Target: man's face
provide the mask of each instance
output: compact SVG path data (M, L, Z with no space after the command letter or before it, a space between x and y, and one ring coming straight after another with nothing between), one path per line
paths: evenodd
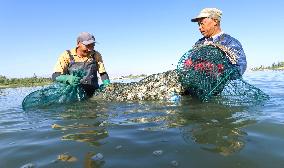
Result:
M84 43L79 42L78 45L78 50L80 51L80 55L84 57L84 56L88 56L94 49L95 44L93 43L86 45L82 44Z
M204 37L208 38L213 36L217 23L216 21L210 18L201 18L198 20L199 30Z

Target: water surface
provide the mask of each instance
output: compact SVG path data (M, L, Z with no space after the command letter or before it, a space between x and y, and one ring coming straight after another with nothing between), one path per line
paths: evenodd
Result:
M41 87L0 89L0 166L9 168L20 167L31 162L36 167L133 167L137 168L152 167L179 167L183 168L194 167L237 167L262 168L271 167L280 168L284 167L284 71L266 71L264 72L250 72L244 75L244 79L262 90L270 96L270 100L261 105L228 107L224 105L209 103L201 103L189 97L182 98L179 103L156 101L124 102L108 102L92 100L65 105L48 107L24 112L21 107L21 102L26 95ZM58 156L63 154L75 158L66 161L58 160ZM99 153L102 158L98 159L93 158Z

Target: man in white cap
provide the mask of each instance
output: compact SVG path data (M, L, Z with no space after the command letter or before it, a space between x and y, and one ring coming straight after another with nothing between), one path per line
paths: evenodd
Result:
M200 39L194 44L197 45L215 43L220 44L228 48L232 51L237 55L237 61L236 65L238 66L240 74L241 74L242 76L246 69L247 65L246 56L243 50L241 43L236 39L225 33L221 30L220 24L222 15L222 11L216 8L206 8L202 9L198 16L190 20L193 22L198 22L199 28L199 30L203 36L204 37Z
M54 72L52 75L52 79L55 81L69 84L76 85L80 84L84 89L89 97L93 96L94 91L99 88L98 81L97 73L99 73L103 84L101 87L103 88L110 84L109 77L105 69L102 58L101 54L97 51L94 50L95 43L95 37L91 34L87 32L81 32L77 38L77 45L74 49L64 51L59 57L57 62L54 68ZM72 76L72 71L83 70L86 74L82 79L76 76Z

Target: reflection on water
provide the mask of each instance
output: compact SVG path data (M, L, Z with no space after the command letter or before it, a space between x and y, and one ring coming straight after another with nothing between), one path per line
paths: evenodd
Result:
M90 144L90 145L99 146L102 144L98 141L107 137L108 137L108 132L105 127L106 123L106 120L108 116L106 112L106 108L98 103L85 101L86 102L79 102L71 104L66 105L65 108L59 115L62 119L69 121L76 120L80 121L81 123L73 122L68 125L62 125L54 123L51 127L54 129L63 131L68 133L63 135L61 139L65 141L70 140L81 142L86 142ZM88 123L82 123L84 120Z
M79 103L66 106L64 111L59 114L64 120L81 120L81 123L76 123L62 125L56 124L51 125L53 129L68 132L62 135L61 140L68 140L87 143L90 145L98 147L104 144L100 141L110 136L108 131L110 127L129 126L133 125L138 130L148 131L166 131L173 128L180 130L180 135L189 145L193 142L200 145L200 149L227 156L239 151L244 148L246 142L245 140L246 132L241 129L243 127L256 122L250 115L246 116L247 107L230 107L218 104L213 104L196 102L190 98L184 98L179 104L168 102L131 102L125 103L117 102L113 102L107 105L102 102L94 102L90 101L83 103ZM96 161L92 159L96 152L89 152L85 157L85 167L98 167L104 165L106 161ZM84 119L89 124L83 124Z
M180 128L181 135L186 142L193 141L196 143L200 144L202 149L221 154L222 155L228 155L241 150L245 144L244 136L248 134L241 129L243 127L256 122L251 116L241 115L246 113L246 108L238 107L230 107L218 104L201 103L195 102L189 98L184 98L182 102L178 105L172 106L172 104L162 104L164 105L151 104L152 108L149 107L150 105L139 107L139 109L144 112L138 114L136 113L130 115L129 112L119 118L126 118L126 122L119 122L130 124L132 123L141 124L140 129L151 131L164 130L171 128ZM165 111L167 112L162 114L158 110ZM168 105L167 110L163 109Z
M62 140L73 140L81 142L88 142L93 145L97 146L101 145L97 142L99 139L102 139L108 136L108 132L105 130L87 130L89 131L84 131L79 133L63 135Z
M65 131L67 130L71 131L69 130L83 129L81 128L87 129L91 128L93 129L89 130L84 130L78 133L70 134L63 135L61 139L64 140L74 140L80 142L88 142L93 145L98 146L101 144L97 142L100 139L102 139L108 136L108 133L103 127L99 127L95 129L94 128L91 127L94 127L86 124L77 124L77 123L72 125L62 126L57 124L53 124L52 127L54 129Z
M255 120L250 118L246 118L234 117L238 113L244 113L246 108L224 106L215 104L216 105L202 104L200 108L196 107L192 107L191 110L185 113L180 113L186 122L183 127L180 128L183 137L185 141L193 141L201 145L202 149L221 154L222 155L227 155L232 154L239 151L244 147L245 143L244 137L248 134L242 130L242 126L243 127L256 122Z
M239 107L226 106L218 104L213 104L196 102L190 98L183 98L183 100L178 104L166 102L142 102L125 104L124 106L133 107L122 109L123 113L109 114L113 116L107 121L115 125L131 125L135 124L139 130L152 131L160 131L172 128L178 128L180 131L183 138L186 142L191 141L200 144L202 149L221 154L222 155L228 155L241 150L245 144L244 136L248 135L241 128L257 121L251 115L247 115L247 107Z

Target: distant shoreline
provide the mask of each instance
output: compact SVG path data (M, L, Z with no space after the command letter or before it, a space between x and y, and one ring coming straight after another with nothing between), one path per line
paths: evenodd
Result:
M252 68L249 70L256 71L262 71L269 70L282 71L284 70L284 67L273 68L265 67L259 67L257 68Z
M52 82L45 82L41 83L37 83L27 84L29 85L25 84L12 84L4 85L0 84L0 89L13 88L23 87L27 87L42 86L47 85L51 83Z
M130 79L143 78L149 76L144 74L139 75L135 75L129 74L131 75L124 76L113 78L111 79L114 80L128 79Z
M44 78L46 79L41 81L36 81L40 78L13 78L13 80L9 79L5 77L4 77L6 81L5 82L1 81L0 82L0 89L12 88L23 87L27 87L42 86L47 85L52 83L52 80L48 78ZM119 80L132 79L143 78L147 76L147 75L144 74L140 75L132 75L132 74L130 75L113 78L110 79L113 80Z
M25 78L9 78L0 75L0 89L12 88L23 87L27 87L42 86L50 84L53 82L50 78L35 77ZM143 78L147 76L147 75L144 74L138 75L129 74L131 75L122 76L114 78L111 78L111 80L117 80L132 79Z
M0 75L0 77L4 78L6 81L10 81L5 83L4 83L0 81L0 89L12 88L23 87L27 87L42 86L47 85L52 83L52 80L49 78L34 78L36 77L28 78L14 78L11 80L17 80L12 82L11 83L10 79ZM280 66L274 67L276 66L268 67L261 66L259 67L251 68L250 70L255 72L256 71L264 71L268 70L279 71L284 71L284 66L278 67ZM144 74L138 75L129 74L131 75L122 76L113 78L110 79L113 80L118 80L131 79L144 78L148 76L149 75Z
M41 86L46 85L52 83L52 82L51 78L46 78L34 76L35 77L23 78L8 78L4 76L0 75L0 89L11 88L22 87L26 87Z
M284 70L284 62L277 62L279 63L274 63L270 66L265 66L261 65L260 67L256 67L249 69L253 71L258 71L271 70L275 70L279 71L280 69L280 71Z

